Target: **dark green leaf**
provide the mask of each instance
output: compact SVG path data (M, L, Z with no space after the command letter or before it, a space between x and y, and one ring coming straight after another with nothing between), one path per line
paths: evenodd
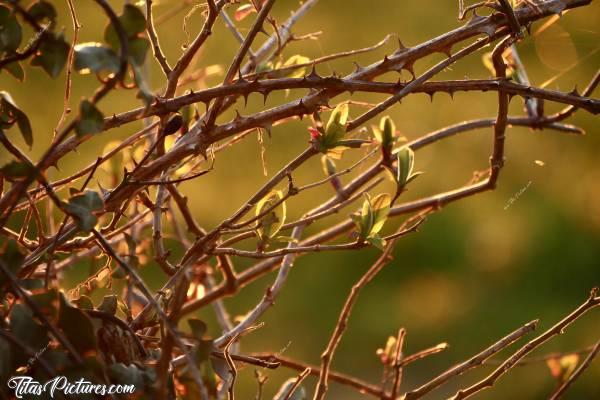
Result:
M196 361L200 364L204 362L208 359L213 348L213 343L212 339L207 339L204 337L207 330L207 326L202 320L192 318L188 319L188 323L192 332L192 335L198 342L193 351L195 356Z
M18 49L22 39L22 30L15 16L8 7L0 4L0 51L12 52Z
M198 319L193 318L189 318L191 319L188 319L188 325L189 325L192 332L192 336L197 339L200 340L203 338L206 333L207 329L207 325L202 321Z
M94 310L93 302L91 300L88 296L82 295L77 299L73 301L73 303L78 306L77 307L81 309Z
M32 174L35 169L30 163L19 161L14 160L4 165L0 170L1 174L6 177L14 179L24 178Z
M89 42L76 45L75 50L74 66L76 70L82 74L106 72L109 73L115 73L119 71L120 67L120 59L111 48L102 44L94 42Z
M61 292L60 299L60 308L58 324L75 349L82 354L96 350L96 336L92 321L86 314L77 308L71 306L67 301Z
M77 122L75 129L77 135L82 136L89 134L93 134L102 131L104 123L104 118L101 112L96 108L94 104L87 100L83 100L80 104L80 116Z
M31 300L37 307L41 312L52 320L57 317L59 305L58 298L58 291L55 289L49 289L49 290L36 293L36 294L31 295Z
M123 14L119 16L119 20L125 32L126 37L129 39L146 30L146 22L145 17L141 10L135 6L127 3L124 8ZM116 50L120 48L120 42L116 30L113 25L109 23L105 29L104 38L107 43Z
M145 385L144 375L144 371L133 365L126 366L121 363L116 363L109 366L108 371L109 376L111 380L118 384L125 385L133 385L137 389L143 389Z
M31 5L27 11L29 15L39 22L45 20L51 21L52 22L56 19L57 15L56 11L53 5L48 2L43 0L39 0Z
M146 106L150 105L154 99L154 95L153 95L144 78L144 76L139 66L134 64L133 63L132 67L136 84L139 90L137 96L138 98L142 99Z
M98 306L98 310L104 312L108 314L114 315L116 313L117 309L117 303L118 303L116 295L106 295L103 299L101 304Z
M12 334L31 347L37 350L40 350L45 347L49 340L48 333L46 327L40 324L34 320L32 311L26 306L22 304L16 304L12 309L10 316L10 329ZM14 354L18 355L15 361L20 365L24 364L29 357L23 352L18 352Z
M91 231L97 222L97 218L94 214L94 212L102 210L104 206L102 198L97 194L99 193L87 189L85 192L74 196L69 199L68 203L63 205L66 211L76 219L79 227L82 231L87 232Z
M7 264L10 268L22 266L21 265L24 259L24 255L20 251L16 241L12 240L9 240L5 242L0 251L0 259Z
M0 260L15 275L19 269L22 265L25 257L20 251L16 241L11 239L6 241L1 245L0 250ZM3 273L0 273L0 292L2 288L8 281L6 277Z
M3 69L5 70L16 79L21 82L23 82L25 77L25 73L20 63L21 62L15 61L4 66Z
M11 121L2 123L3 127L9 127L16 121L20 131L27 145L31 147L33 140L33 134L29 120L27 116L16 104L8 92L0 91L0 115L3 121Z
M134 64L139 66L143 64L145 60L149 47L149 41L144 38L140 38L136 37L129 40L128 42L129 60Z
M66 63L70 47L65 41L62 35L57 36L53 35L45 35L38 52L31 61L31 66L41 66L47 74L54 78L58 76Z

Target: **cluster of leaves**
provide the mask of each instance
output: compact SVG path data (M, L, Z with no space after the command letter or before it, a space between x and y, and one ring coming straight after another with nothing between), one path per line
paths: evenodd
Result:
M62 374L73 381L83 378L92 382L101 383L108 377L112 383L135 385L137 394L144 395L152 392L152 384L155 380L154 370L146 367L143 362L147 356L145 349L137 344L132 332L124 328L123 324L115 323L118 314L130 315L127 306L113 295L106 296L96 309L89 298L82 296L71 303L64 294L55 289L44 289L42 281L30 281L27 289L31 291L30 299L34 307L18 302L8 305L6 297L0 310L3 316L0 322L1 328L16 341L0 340L0 351L2 355L0 366L0 377L4 382L16 371L21 374L29 375L41 382ZM12 257L12 261L22 256L13 248L3 250L2 263L9 263L8 257ZM58 345L57 333L72 346L72 350L78 353L81 360L77 360L65 347ZM3 279L0 283L4 291L10 283ZM51 366L52 371L46 371L41 365ZM83 393L81 398L95 398ZM10 314L6 320L4 316L10 308ZM30 353L23 350L21 344L24 344ZM55 327L55 332L51 331L50 326Z
M378 195L372 199L368 193L365 193L365 197L360 214L352 214L351 217L356 226L358 237L360 241L365 241L380 249L385 246L385 240L378 235L385 223L389 214L391 202L391 196L385 193Z
M327 123L324 128L320 123L316 123L316 127L309 127L309 132L311 136L311 140L316 149L330 157L337 159L341 158L345 149L350 148L358 148L369 141L357 139L346 139L347 132L346 127L349 116L349 107L347 103L341 103L333 110Z
M101 211L104 207L103 200L97 192L90 190L86 190L80 193L75 190L71 190L71 196L67 203L63 205L65 211L76 219L79 229L84 232L90 232L98 222L95 212Z
M114 24L108 23L103 34L105 43L95 42L80 43L75 46L74 68L81 74L93 73L97 75L110 74L116 74L121 69L121 59L119 55L121 51L121 41ZM133 72L135 83L139 90L139 96L147 103L151 101L153 97L145 82L140 68L144 63L150 46L149 41L145 38L146 18L139 8L131 4L125 4L122 14L118 18L124 32L127 51L127 61Z
M63 34L54 32L56 24L57 12L52 4L44 0L38 0L30 5L26 10L21 10L19 19L16 9L0 3L0 66L21 82L26 78L21 62L30 57L30 65L40 67L52 78L57 78L65 67L71 47L65 40ZM138 95L147 105L154 98L143 77L140 67L144 64L150 43L145 36L146 19L139 7L126 3L122 13L117 19L124 30L128 57L127 62L131 69L135 81L133 85L122 84L125 88L134 87L138 88ZM83 74L95 73L103 82L105 75L114 75L121 70L121 42L113 23L108 23L104 32L104 43L96 42L81 43L74 46L74 69ZM2 91L1 96L0 129L7 129L16 122L27 145L32 146L33 138L27 115L17 106L8 93ZM79 107L80 116L74 131L79 135L93 134L102 130L104 117L93 102L84 99ZM35 31L33 36L23 50L19 50L23 41L23 30L20 19L32 26Z
M20 81L24 81L25 73L20 61L32 55L30 65L40 67L49 75L54 78L58 76L66 64L70 47L65 41L63 35L54 31L57 14L53 5L45 0L38 0L30 5L27 10L23 11L23 20L34 28L34 37L30 39L24 50L20 52L19 48L23 41L23 28L14 10L5 5L0 5L0 24L3 28L0 32L0 53L3 63L3 69Z

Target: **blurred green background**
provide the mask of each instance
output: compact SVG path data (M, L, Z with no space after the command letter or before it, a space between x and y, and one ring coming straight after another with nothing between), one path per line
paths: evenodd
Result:
M587 130L585 137L513 127L507 131L506 164L496 190L451 205L427 219L420 232L398 241L394 260L361 294L333 363L333 368L378 384L382 369L375 352L401 327L407 328L405 347L407 354L446 341L450 349L415 364L406 369L402 389L411 389L455 363L465 359L531 319L541 318L538 332L550 326L585 299L591 287L600 283L600 138L597 118L582 111L569 121ZM325 253L300 257L274 307L264 316L265 327L245 338L241 350L273 352L317 364L350 288L376 258L378 251L364 250L359 252ZM317 39L294 42L283 52L283 61L296 53L313 59L331 53L373 45L389 33L396 34L409 47L457 27L458 1L404 1L380 0L376 2L323 0L292 30L297 34L321 32ZM518 47L533 84L564 91L584 87L599 67L600 3L571 11L542 32L527 37ZM265 180L256 133L250 135L237 145L218 154L214 172L181 186L198 221L208 229L236 210ZM416 168L425 172L400 199L406 201L458 187L471 179L473 171L486 169L491 146L491 128L463 134L416 152ZM447 94L410 96L389 111L399 130L410 140L441 127L468 119L494 117L496 108L496 93L456 93L453 100ZM51 81L38 68L26 67L27 79L22 85L5 73L0 74L0 84L30 116L35 134L35 145L28 155L37 160L49 142L63 106L64 77ZM478 397L484 399L545 399L557 383L543 363L517 369ZM271 138L265 137L266 163L269 177L308 145L307 120L275 126ZM143 126L141 122L102 133L64 158L50 175L52 179L63 177L93 162L107 143L127 137ZM599 340L600 314L595 310L535 354L580 349ZM238 44L220 21L192 67L220 66L226 70ZM189 40L181 24L194 3L158 25L159 38L172 65L181 53L181 45ZM91 0L75 2L82 25L78 42L100 40L106 20ZM224 301L232 315L243 315L258 302L275 275L271 274L244 288L240 295ZM397 50L394 40L375 52L319 65L319 74L348 74L354 69L353 60L365 66ZM438 75L435 79L489 78L479 52ZM598 361L571 390L567 399L600 399L600 365ZM320 187L288 202L288 218L296 218L333 194L330 187ZM134 91L118 91L99 103L105 116L138 106ZM457 379L425 398L444 398L490 372L492 367L484 367ZM89 75L73 77L72 108L98 85L95 78ZM252 368L243 368L239 380L238 397L253 398L256 388ZM294 179L301 185L323 177L318 158L300 169ZM263 108L262 95L252 95L246 108L240 101L220 121L231 120L236 108L243 116ZM275 372L263 371L269 376L264 399L273 395L283 380L296 374L283 368ZM152 261L142 268L152 288L159 288L165 277ZM281 23L297 5L297 1L280 0L274 5L273 16ZM268 108L305 94L306 90L270 94L266 104ZM155 1L155 20L177 9L182 2L173 0ZM149 74L153 89L159 92L165 82L157 65L149 56ZM89 271L89 262L81 262L66 276L69 289ZM353 399L362 397L351 390L333 383L328 398ZM65 2L55 2L68 41L73 36ZM188 17L186 24L192 38L204 21L199 11ZM196 313L210 324L211 335L220 334L211 308ZM184 89L218 85L223 76L217 73ZM438 53L416 64L417 74L445 57ZM348 210L309 229L307 236L347 216ZM171 232L167 231L174 261L183 253ZM375 103L384 100L383 96L355 94L351 99ZM350 165L363 151L350 151L338 166ZM523 114L523 100L512 99L511 115ZM23 149L27 148L13 129L9 136ZM245 34L254 17L250 16L239 24ZM235 259L238 271L253 264ZM396 81L399 75L390 73L380 80ZM546 102L548 114L561 108ZM100 174L99 179L106 188L109 176ZM355 117L365 110L354 106L351 113ZM310 377L305 384L310 389L316 381ZM392 188L381 185L373 193ZM543 25L539 22L533 25L533 33ZM122 2L111 2L118 10ZM389 223L390 232L397 223Z

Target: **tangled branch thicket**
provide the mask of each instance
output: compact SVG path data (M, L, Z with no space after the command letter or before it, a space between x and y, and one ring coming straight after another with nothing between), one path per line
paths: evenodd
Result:
M7 130L19 131L28 145L45 132L32 132L26 109L18 106L8 92L0 92L0 140L12 158L1 167L2 196L0 200L2 316L0 334L2 396L12 396L5 383L11 376L30 375L42 382L58 375L100 383L134 383L137 395L151 398L234 399L238 366L255 365L259 399L266 379L264 369L289 369L299 373L284 384L275 399L301 399L311 395L304 380L311 375L317 377L313 400L326 398L330 384L342 384L367 396L383 399L419 399L466 371L490 363L490 358L536 329L537 320L525 324L467 360L413 388L402 387L402 372L412 363L445 349L443 344L408 355L403 350L404 328L379 352L384 368L382 383L374 384L331 370L331 364L361 291L390 260L394 244L426 223L427 216L449 204L495 188L505 160L505 132L510 125L580 134L580 128L563 122L579 110L595 114L600 110L600 101L590 97L600 81L599 72L581 93L556 91L531 86L516 46L527 38L527 29L533 22L588 5L592 0L490 1L469 5L458 2L464 25L411 48L400 44L395 53L345 76L320 76L319 65L334 59L347 59L377 49L391 37L371 47L309 59L299 55L279 63L284 47L301 38L292 34L293 25L308 14L318 0L306 0L281 24L270 15L276 0L252 1L236 6L234 21L228 15L232 1L212 0L199 5L204 24L176 61L166 59L154 25L170 16L154 17L152 0L118 10L105 0L93 0L109 21L102 41L78 44L77 4L68 1L74 36L69 44L56 25L56 10L50 2L38 0L28 5L10 0L0 2L0 68L22 81L24 60L40 67L54 78L66 74L64 109L52 141L38 161L33 161L10 139ZM295 259L307 253L361 249L373 246L382 253L351 290L317 366L274 354L244 354L240 345L244 335L255 329L283 289ZM272 127L307 117L309 144L222 222L207 230L196 220L178 186L224 167L214 161L249 133L270 134ZM405 203L402 194L420 174L413 167L419 150L453 136L483 127L494 131L488 169L468 185ZM386 111L411 94L457 93L497 92L497 117L462 122L403 143ZM191 70L197 56L219 23L224 23L240 43L220 85L183 93L180 87L202 77L206 69ZM485 378L457 392L453 399L465 399L489 388L539 347L600 303L598 291L594 288L586 301L566 317L519 348ZM71 151L112 129L144 120L144 128L118 143L73 175L54 182L46 173ZM232 322L222 301L273 270L278 272L261 299L240 319ZM287 91L305 88L309 93L271 108L225 121L226 111L250 95ZM492 44L486 63L495 76L491 79L433 80L437 74ZM330 185L334 195L296 220L287 219L286 200L307 197L313 188ZM100 260L104 265L69 293L60 290L63 272L83 259ZM69 117L71 75L77 73L95 73L100 83ZM106 117L101 112L105 95L132 89L138 91L141 107ZM326 176L304 185L297 184L296 171L315 157L321 158ZM590 364L600 348L599 341L550 397L559 398ZM168 277L159 291L152 291L138 272L153 260ZM208 339L206 324L187 315L212 305L223 334ZM143 66L155 60L164 74L164 89L152 91ZM331 104L342 94L378 93L387 97L376 105L344 100ZM165 222L173 223L173 233L186 252L175 260L164 240ZM86 295L108 279L116 290L96 307ZM351 216L306 237L304 228L341 212ZM430 68L417 72L412 65L439 52L448 56ZM99 170L111 171L112 186L91 188ZM360 154L357 163L339 170L334 162L346 153ZM385 179L392 179L396 190L374 196L367 194ZM508 115L512 97L523 99L524 116ZM551 115L544 112L543 102L564 103L565 109ZM240 271L233 263L239 258L256 259L256 263ZM249 31L239 31L235 24L243 18L254 19ZM390 72L409 71L409 80L390 81ZM22 45L22 26L34 32L28 43ZM45 223L60 212L60 225ZM395 233L384 235L381 228L395 225ZM196 103L205 103L205 113L195 111ZM180 214L188 230L176 223Z

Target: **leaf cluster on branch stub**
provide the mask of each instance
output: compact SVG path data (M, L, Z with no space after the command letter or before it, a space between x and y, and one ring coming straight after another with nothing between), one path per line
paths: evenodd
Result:
M319 36L294 34L293 26L313 8L318 0L304 0L285 22L271 16L275 0L253 0L239 4L217 0L194 6L186 18L203 23L196 36L185 45L177 61L166 58L156 27L178 12L156 15L152 0L126 4L119 11L105 0L93 0L106 20L102 39L80 43L76 1L67 1L72 30L58 26L59 16L52 2L37 0L30 2L0 1L0 69L22 83L29 68L41 67L50 78L66 77L64 107L51 142L36 162L18 147L18 134L30 149L44 132L33 129L28 115L35 111L31 105L15 101L9 92L0 91L0 141L12 158L0 165L0 285L2 296L0 328L0 382L14 375L30 375L41 381L60 375L94 382L136 385L136 398L234 399L239 366L256 367L257 398L261 399L269 368L298 371L280 387L273 399L324 399L332 382L380 399L418 399L469 369L496 362L500 366L484 379L456 392L455 399L465 399L491 386L517 364L540 361L524 357L600 303L596 288L579 308L501 362L490 358L535 329L537 321L526 324L477 354L415 388L402 387L402 372L410 364L445 350L446 343L412 353L404 351L404 328L377 350L382 366L382 378L378 385L331 370L332 359L348 325L348 320L362 288L390 261L394 243L421 227L426 217L448 204L496 188L504 159L505 130L511 125L581 134L581 128L562 122L578 110L598 114L600 102L591 96L600 79L598 72L583 92L560 92L531 86L516 46L533 22L589 4L587 0L493 1L468 5L459 0L459 20L470 14L472 19L459 28L414 47L400 46L393 54L344 76L319 76L318 65L331 60L346 59L381 48L391 36L371 47L331 54L315 59L287 52L293 42ZM243 336L259 328L262 315L273 305L286 282L294 260L307 253L360 249L373 246L383 252L349 293L318 367L277 354L242 352ZM193 180L201 186L202 176L223 165L214 164L219 155L251 133L270 134L274 127L309 115L307 147L261 185L235 212L209 230L192 212L179 184ZM494 133L488 172L466 186L403 203L403 194L419 181L417 150L463 132L487 127ZM387 111L410 94L497 92L498 108L496 117L463 122L407 141ZM112 129L145 119L145 127L122 141L111 141L96 160L65 179L51 181L47 172L67 154ZM590 364L600 348L600 342L591 348L542 357L559 383L551 398L559 398ZM231 320L222 299L237 294L244 286L274 270L278 273L260 301L239 320ZM226 68L204 65L199 54L222 22L241 45ZM491 43L496 46L481 59L492 75L493 79L432 80L440 72ZM282 104L223 122L227 111L254 92L267 97L274 91L287 93ZM294 196L305 198L313 187L330 186L332 197L293 220L286 201ZM105 95L134 90L141 106L106 117L102 111ZM88 277L69 292L63 291L63 272L83 259L95 266ZM72 73L99 82L96 90L81 100L70 117ZM295 180L296 171L313 157L321 157L324 175L303 186ZM186 316L207 305L213 305L222 335L211 339L205 322ZM168 276L160 290L151 291L138 272L156 265ZM387 99L377 104L346 101L330 106L338 95L364 93L384 94ZM184 92L185 84L201 81L216 70L226 71L222 84ZM162 70L164 89L150 87L146 71L154 60ZM414 63L440 51L448 57L417 75ZM163 238L168 228L185 252L179 260L172 256ZM509 116L508 105L514 95L524 99L525 115ZM409 70L412 80L389 82L375 80L381 75ZM553 115L544 112L543 102L561 103L566 107ZM342 170L337 164L352 151L360 160ZM239 257L260 260L242 271L234 263ZM327 227L306 237L303 230L318 220ZM110 187L102 187L95 179L99 170L110 176ZM392 193L375 190L385 178L395 184ZM111 294L93 302L95 290L106 286ZM290 100L291 89L306 89L309 93ZM56 223L44 224L48 212L62 216ZM251 20L250 29L240 30L241 20ZM313 391L309 390L309 376L318 377ZM335 214L346 216L341 222L330 222ZM477 15L484 8L492 9L488 16ZM180 10L193 7L182 1Z

